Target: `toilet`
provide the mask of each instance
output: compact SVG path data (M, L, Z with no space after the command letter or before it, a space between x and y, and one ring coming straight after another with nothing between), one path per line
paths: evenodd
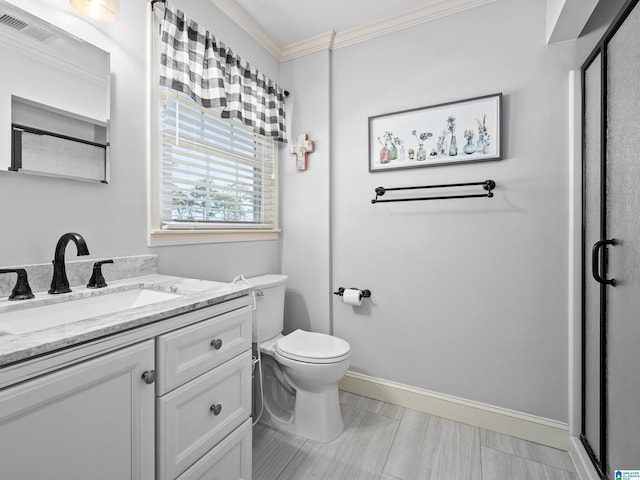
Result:
M286 335L282 333L284 322L284 303L286 275L270 274L246 279L254 286L256 293L256 309L253 326L253 341L260 350L262 367L262 399L263 411L260 421L278 430L321 442L328 442L335 439L342 433L344 426L340 409L338 393L338 383L349 367L351 352L349 343L342 339L326 334L297 330Z

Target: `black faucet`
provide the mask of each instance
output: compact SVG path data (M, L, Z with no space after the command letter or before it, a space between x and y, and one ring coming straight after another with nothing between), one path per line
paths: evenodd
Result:
M108 260L100 261L94 263L93 272L88 284L87 283L87 288L103 288L107 286L105 279L102 273L102 268L101 268L103 264L112 264L115 262L111 259Z
M17 280L15 285L9 297L9 300L22 300L35 298L28 283L28 279L26 270L22 268L18 268L16 269L0 269L0 273L17 273Z
M72 241L76 244L78 256L90 255L84 238L79 233L66 233L60 237L56 246L55 255L53 262L53 275L49 294L57 294L71 292L68 279L66 274L65 259L65 252L67 244Z

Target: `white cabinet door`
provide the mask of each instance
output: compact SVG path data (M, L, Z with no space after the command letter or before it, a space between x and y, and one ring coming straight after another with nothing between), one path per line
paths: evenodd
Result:
M151 340L69 367L0 391L0 477L9 480L116 480L154 480L154 386L146 384L141 377L145 371L154 369L154 341Z

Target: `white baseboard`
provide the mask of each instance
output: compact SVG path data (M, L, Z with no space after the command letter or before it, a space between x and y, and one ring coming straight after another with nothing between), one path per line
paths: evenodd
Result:
M570 438L570 448L569 452L580 480L600 480L600 477L596 471L582 443L578 437L572 436Z
M569 450L569 426L565 423L515 411L433 392L348 371L338 385L341 390L445 418L549 446L567 451Z

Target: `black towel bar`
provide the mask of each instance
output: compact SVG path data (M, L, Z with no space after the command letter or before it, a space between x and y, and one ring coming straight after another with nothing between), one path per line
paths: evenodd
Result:
M383 187L377 187L375 190L376 198L371 200L372 204L384 202L397 202L408 201L431 200L445 199L464 198L470 198L483 197L492 198L493 194L492 190L496 187L496 183L492 180L488 180L481 182L476 182L434 185L422 186L400 187L387 188ZM383 196L387 191L411 190L422 189L441 188L458 187L475 186L477 185L482 186L488 193L478 194L472 194L452 195L442 196L420 197L415 197L392 199L387 199L381 200L377 197Z

